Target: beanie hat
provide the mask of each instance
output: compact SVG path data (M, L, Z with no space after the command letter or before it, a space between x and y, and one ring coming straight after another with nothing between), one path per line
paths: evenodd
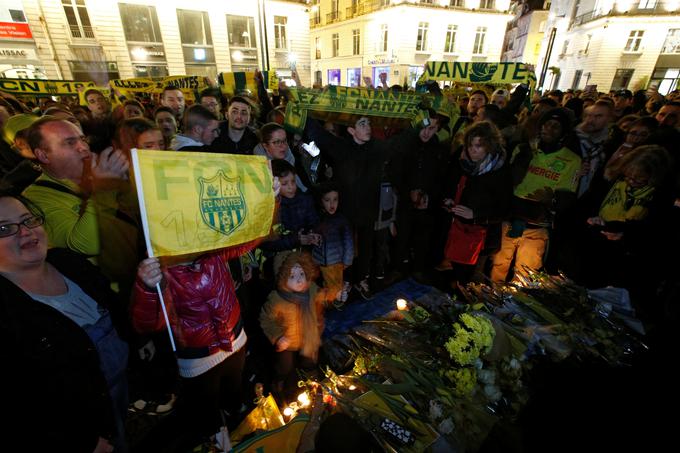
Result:
M17 134L22 131L29 128L33 123L39 119L39 117L31 114L18 114L8 118L3 129L3 139L10 145L14 144L14 141Z
M509 97L509 91L506 89L501 88L496 90L495 90L492 95L492 97L495 96Z
M546 111L540 118L538 124L539 128L549 120L556 120L561 124L563 132L562 135L564 135L571 130L573 122L573 113L569 109L563 108L556 108Z

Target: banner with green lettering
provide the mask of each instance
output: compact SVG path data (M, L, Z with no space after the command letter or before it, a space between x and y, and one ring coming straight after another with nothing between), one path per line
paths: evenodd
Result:
M525 83L532 88L536 83L536 77L533 71L529 65L523 63L507 62L490 63L472 62L462 62L432 61L426 63L424 72L419 79L417 83L423 83L428 80L460 82L495 84L512 84Z
M372 118L373 124L381 126L392 126L403 127L428 117L427 111L422 109L431 108L455 121L458 115L457 106L448 102L445 97L387 90L378 90L360 87L329 86L322 90L289 88L290 99L286 109L285 125L293 129L299 131L303 130L307 118L308 112L315 118L347 125L353 124L359 117L368 116Z

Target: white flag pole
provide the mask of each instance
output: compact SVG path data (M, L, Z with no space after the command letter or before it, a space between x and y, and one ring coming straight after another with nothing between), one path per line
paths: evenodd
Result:
M138 156L138 152L136 148L131 148L131 154L134 174L140 211L141 215L142 224L147 251L149 257L154 257L150 239L147 214L146 215L145 201L143 193L143 185ZM176 352L176 348L173 335L168 316L162 290L159 282L156 287L170 340L173 352Z

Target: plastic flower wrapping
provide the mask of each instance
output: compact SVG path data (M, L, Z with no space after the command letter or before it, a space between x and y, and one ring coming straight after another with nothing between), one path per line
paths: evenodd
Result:
M448 451L476 451L496 423L515 420L529 398L525 382L536 360L601 362L615 366L626 366L633 354L645 348L639 327L629 306L612 301L612 294L591 293L563 278L534 273L525 276L524 286L468 285L463 292L466 300L460 301L436 290L410 303L410 310L391 313L383 319L366 321L346 334L325 341L324 350L334 371L327 369L324 391L338 403L336 408L356 417L370 430L386 451L413 452L443 448ZM409 437L396 438L381 427L385 419L391 420L403 432L412 433L416 441L405 442Z

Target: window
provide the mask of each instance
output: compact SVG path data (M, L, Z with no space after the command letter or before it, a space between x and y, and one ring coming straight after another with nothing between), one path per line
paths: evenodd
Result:
M652 9L654 8L656 4L656 0L640 0L638 5L638 9Z
M315 59L320 59L321 57L321 42L319 37L316 37L315 40Z
M390 68L389 66L377 66L373 67L373 80L374 86L381 86L380 75L380 74L384 73L387 75L386 82L387 86L391 85L390 84L389 78Z
M650 81L650 85L654 85L658 86L658 92L663 95L667 95L670 92L678 88L680 80L680 68L656 67Z
M581 78L583 73L583 70L576 70L574 75L574 79L573 79L571 88L575 90L577 89L580 83Z
M177 12L181 41L183 45L212 46L212 39L208 13L204 12L183 10L178 9Z
M427 51L427 44L428 22L420 22L418 28L417 40L416 47L416 51Z
M287 17L283 16L274 16L274 23L275 45L276 49L288 49L287 42L286 28L287 26Z
M641 42L644 32L643 30L635 30L631 31L626 45L623 51L630 52L636 52L640 50L640 46Z
M415 88L417 82L424 71L424 67L422 66L409 66L408 70L407 83L410 88Z
M586 45L584 49L583 53L587 55L589 51L589 47L592 39L592 35L588 33L587 38Z
M378 51L381 52L387 52L388 46L388 25L386 24L382 24L381 26L380 39L379 47Z
M476 32L475 39L473 47L473 54L476 55L483 54L485 37L487 31L487 27L477 27Z
M495 0L480 0L479 4L479 8L482 9L494 9L495 7Z
M676 29L669 29L667 36L662 49L661 53L680 53L680 28Z
M449 53L455 53L456 36L458 27L457 25L449 25L447 29L445 45L444 52Z
M323 85L322 78L322 72L320 71L315 71L314 76L314 84L316 87L320 87Z
M230 50L231 70L235 72L246 71L254 71L259 67L258 58L256 32L253 17L247 16L227 15L227 31Z
M630 82L634 73L634 69L617 69L613 80L611 88L612 90L627 89Z
M193 11L177 9L177 14L185 64L185 69L187 74L209 76L214 77L217 72L214 65L215 59L208 12Z
M340 34L336 33L332 35L332 57L337 57L339 53L339 35Z
M569 48L570 41L568 40L564 40L562 50L560 56L562 56L566 55Z
M354 29L353 32L353 55L359 55L360 53L360 29Z
M256 34L253 17L228 15L227 18L227 28L229 43L230 46L237 47L253 48L257 47Z
M95 38L87 10L84 0L62 0L63 7L69 26L72 38L88 38L93 39Z
M330 69L327 71L328 79L328 85L340 85L341 72L340 69Z
M349 68L351 69L347 69L347 80L348 86L353 87L357 87L361 85L361 68Z
M156 11L154 6L138 5L120 3L119 5L124 32L128 42L146 42L161 43L162 39Z
M27 21L24 13L23 10L11 9L9 9L10 16L12 20L12 22L15 22L26 23Z
M464 0L451 0L450 2L450 6L453 7L464 7Z

